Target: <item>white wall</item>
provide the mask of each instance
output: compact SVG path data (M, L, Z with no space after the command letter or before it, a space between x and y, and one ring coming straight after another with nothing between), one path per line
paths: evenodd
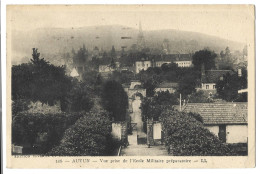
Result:
M217 136L218 136L219 130L219 126L205 126L205 128L206 128L212 133Z
M162 131L161 127L161 123L154 123L153 126L153 139L161 139L161 131Z
M151 68L151 61L139 61L135 62L136 69L136 73L138 73L142 70L144 70L144 71L148 69L150 66Z
M248 131L248 129L247 125L227 125L226 128L227 138L226 136L227 143L247 143Z
M111 133L113 137L114 138L120 140L121 140L121 127L122 127L120 123L112 123L112 133Z
M191 61L175 61L175 62L178 66L179 67L191 67L192 63Z
M216 88L214 88L214 85L217 85L214 83L202 83L202 89L205 90L216 90ZM208 84L209 88L207 89L206 87Z

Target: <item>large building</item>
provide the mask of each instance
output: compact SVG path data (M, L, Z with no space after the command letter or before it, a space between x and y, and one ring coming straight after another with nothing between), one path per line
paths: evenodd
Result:
M155 65L156 67L160 67L164 64L175 63L179 66L177 67L191 67L192 65L192 55L190 54L166 54L168 55L164 55L160 58L155 61Z
M145 71L150 67L152 67L152 62L150 60L146 60L142 59L143 60L137 61L135 63L135 72L136 74L143 70Z

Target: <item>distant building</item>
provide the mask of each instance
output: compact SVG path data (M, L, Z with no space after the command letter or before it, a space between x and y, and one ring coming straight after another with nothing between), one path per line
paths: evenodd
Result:
M111 72L115 71L115 69L108 65L99 65L99 73L104 73Z
M97 57L98 59L99 55L99 49L96 45L93 50L93 54L92 57Z
M162 83L157 87L156 86L155 91L156 93L161 92L166 92L168 91L169 93L173 93L177 90L178 84L179 83L164 82Z
M168 55L164 55L161 59L156 61L155 64L156 67L160 67L161 66L165 63L169 64L170 63L175 63L179 66L177 67L191 67L192 65L192 55L190 54L166 54Z
M155 63L155 67L160 67L164 64L170 64L172 62L168 61L156 61Z
M228 73L232 73L232 71L230 70L209 70L205 71L205 74L202 74L201 83L201 89L204 90L216 90L216 84L218 81L219 80L223 80L223 76L227 74Z
M136 61L135 64L135 72L136 74L143 70L145 71L150 67L152 67L152 62L149 60L139 60L141 61Z
M77 72L76 68L73 68L70 74L71 77L79 77L79 73Z
M227 102L220 103L189 103L184 107L182 111L187 112L191 112L200 114L203 119L203 123L206 128L215 135L221 140L226 143L247 143L248 135L248 104L245 102L239 102L235 103Z
M232 71L230 70L209 70L205 71L204 66L203 64L201 71L201 86L196 90L202 90L210 95L216 94L216 84L219 80L223 80L223 76L227 74L228 73L232 74Z

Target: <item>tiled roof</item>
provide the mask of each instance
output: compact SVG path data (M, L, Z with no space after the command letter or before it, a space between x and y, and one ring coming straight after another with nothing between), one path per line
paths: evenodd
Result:
M178 87L178 83L164 82L160 84L159 85L157 88L177 88Z
M247 124L248 116L248 107L247 103L243 102L231 103L233 102L222 102L220 103L190 103L185 106L184 105L183 111L186 112L192 112L200 114L203 118L204 124L208 125L225 124Z
M219 79L220 81L220 77L228 73L232 73L232 71L230 70L208 70L206 71L205 72L205 76L202 76L202 83L216 83Z

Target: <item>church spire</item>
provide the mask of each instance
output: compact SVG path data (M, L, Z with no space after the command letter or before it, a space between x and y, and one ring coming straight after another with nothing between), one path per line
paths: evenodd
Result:
M145 41L142 29L142 25L140 20L139 23L139 31L137 41L137 47L139 51L140 51L145 48Z

